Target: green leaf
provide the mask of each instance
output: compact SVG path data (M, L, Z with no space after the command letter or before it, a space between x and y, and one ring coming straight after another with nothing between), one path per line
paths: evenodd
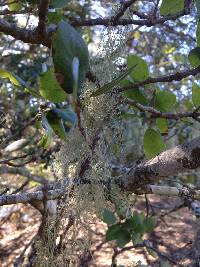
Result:
M195 3L196 1L196 5L198 16L199 18L200 16L200 0L196 0Z
M10 82L16 86L20 86L24 88L25 90L25 92L27 92L31 94L35 97L37 98L41 96L37 93L37 92L30 88L29 87L27 83L17 75L16 74L12 74L9 72L5 70L1 69L0 70L0 77L2 78L6 78L10 80Z
M67 109L60 109L56 108L55 110L54 108L54 111L58 117L62 119L65 122L69 123L70 125L74 125L76 123L77 119L76 113L70 109L69 108Z
M40 93L45 99L55 103L60 102L62 102L66 100L67 95L60 86L54 74L51 70L49 70L46 72L41 74L41 75L39 79L39 89Z
M138 89L132 89L124 91L124 95L128 98L135 100L141 104L146 105L148 104L148 101L141 91L137 88Z
M146 80L148 78L149 74L148 66L146 62L141 58L135 55L129 55L127 59L128 68L131 68L132 66L136 66L135 67L131 73L130 72L130 76L134 81L135 82L140 82Z
M48 133L45 133L42 137L42 139L38 142L38 146L42 147L47 148L49 147L52 141L52 135L49 131Z
M69 1L70 0L51 0L50 3L49 7L52 8L62 8L66 6Z
M171 110L175 104L176 102L176 97L173 93L166 91L158 91L156 92L155 101L155 107L159 110L163 112L167 112Z
M61 10L59 10L55 12L48 12L48 22L51 23L56 24L60 22L60 21L65 19L64 15L60 12L59 11Z
M8 3L8 7L10 11L18 11L22 8L21 4L16 2L17 3L13 3L13 0L8 0L7 3Z
M168 123L166 118L157 118L156 121L156 125L160 132L161 133L163 134L168 133Z
M147 129L147 131L145 132L143 144L144 144L144 151L147 158L150 159L154 157L164 150L166 149L166 147L164 143L160 134L161 133L159 133L153 129Z
M197 47L200 47L200 22L199 20L197 24L196 37L197 43Z
M118 233L121 229L121 224L115 224L111 226L110 226L107 231L106 234L106 240L109 241L116 240L117 238Z
M5 78L9 79L11 83L17 86L20 86L20 82L18 80L14 75L7 71L2 69L0 69L0 76L1 78Z
M127 69L120 75L116 78L111 81L111 82L106 84L99 89L93 93L92 92L91 97L95 97L110 91L113 87L117 85L123 80L132 72L135 67L136 69L136 64Z
M155 219L153 218L146 218L144 222L144 226L145 230L146 233L150 233L153 232L154 229L156 224L155 221Z
M143 213L134 212L131 218L129 219L128 220L131 226L132 232L137 233L143 234L144 232L144 221L145 217Z
M129 232L125 230L121 230L117 233L117 237L116 239L117 245L121 248L125 246L126 244L130 242L131 238L131 237Z
M44 128L45 132L45 133L42 138L38 143L38 146L45 147L43 148L48 148L51 143L52 143L53 135L53 131L48 122L46 117L44 116L42 116L42 127Z
M116 223L116 218L114 214L110 210L104 209L103 214L103 221L108 224L112 224L111 225Z
M163 0L160 8L160 14L163 16L176 14L180 12L184 9L184 0Z
M75 57L78 58L79 62L78 93L80 93L82 84L85 79L86 74L89 66L88 51L87 47L80 34L70 25L66 22L62 21L57 25L57 30L53 37L53 59L55 71L56 73L60 73L64 75L64 82L63 89L68 93L73 93L74 81L72 67L72 62Z
M50 110L47 114L46 117L48 122L55 133L57 135L62 139L65 140L67 136L65 130L62 119L59 118L54 110Z
M199 86L195 83L193 83L192 90L192 101L195 107L199 107L200 105L200 86Z
M197 48L192 49L189 54L188 57L188 59L192 67L198 67L200 64L200 47L195 47Z
M139 233L132 233L131 236L132 241L133 245L137 244L142 242L141 234Z

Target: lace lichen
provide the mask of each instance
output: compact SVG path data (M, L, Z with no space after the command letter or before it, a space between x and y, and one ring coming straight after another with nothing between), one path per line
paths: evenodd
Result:
M119 205L125 214L125 216L129 214L130 207L125 196L116 185L109 193L113 199L113 203L109 202L105 193L104 182L114 179L112 173L113 166L124 164L127 160L126 156L130 151L134 151L136 159L141 152L140 144L142 134L140 133L141 126L137 120L122 121L121 116L122 104L121 106L122 96L113 92L94 98L90 97L91 93L98 89L94 83L86 82L81 99L81 108L80 123L85 132L83 133L78 125L70 131L66 142L56 156L56 159L53 166L55 175L57 179L69 181L68 185L71 185L68 190L68 194L59 201L57 218L53 220L51 225L45 245L39 242L37 244L38 262L45 264L40 266L76 266L82 255L90 249L92 233L90 225L97 218L102 218L102 212L105 208L114 209L114 205ZM106 38L102 38L104 42L99 51L91 61L91 69L101 85L109 82L120 73L120 69L115 65L123 54L128 34L127 29L119 27L117 30L111 27L108 28ZM62 244L58 253L57 251L59 246L55 242ZM73 223L69 226L71 219Z

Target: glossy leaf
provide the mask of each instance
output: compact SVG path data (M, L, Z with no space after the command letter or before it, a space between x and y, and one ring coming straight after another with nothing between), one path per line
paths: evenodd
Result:
M171 15L181 12L184 8L184 0L163 0L161 4L160 11L160 13L162 16Z
M148 78L149 74L148 66L146 62L141 58L135 55L130 55L127 60L128 68L131 68L132 66L136 66L130 74L131 79L132 78L134 82L140 82L146 80Z
M113 212L109 211L111 210L104 209L103 214L103 221L106 223L111 225L116 223L116 218Z
M200 105L200 86L199 86L195 83L193 83L192 90L192 100L195 107L199 107Z
M87 47L80 34L70 25L66 22L62 21L58 24L57 30L53 37L53 60L56 73L61 73L64 77L64 82L62 86L64 90L68 93L73 93L74 82L72 66L72 62L75 57L79 59L79 66L78 93L80 93L82 84L85 78L89 66L88 51Z
M157 109L163 112L167 112L171 110L175 104L176 102L176 97L173 93L166 91L157 91L155 97L155 105L156 109Z
M18 80L14 75L7 71L2 69L0 69L0 76L1 78L5 78L9 79L11 83L17 86L20 86L20 82Z
M166 118L157 118L156 121L156 125L160 132L160 133L164 134L168 132L168 123Z
M111 81L111 82L106 84L99 89L93 93L92 92L91 97L95 97L108 92L115 86L117 85L122 81L130 74L131 74L131 73L137 65L136 64L127 69L121 74L116 78Z
M144 151L147 158L150 159L154 157L164 150L165 150L166 147L164 143L160 134L161 133L159 133L153 129L147 129L147 131L145 132L143 144L144 146Z
M66 92L61 88L54 74L50 69L48 72L42 73L39 79L39 89L40 93L45 99L55 103L65 101L67 96Z
M195 47L197 48L192 49L189 54L188 57L188 59L192 67L198 67L200 64L200 47Z

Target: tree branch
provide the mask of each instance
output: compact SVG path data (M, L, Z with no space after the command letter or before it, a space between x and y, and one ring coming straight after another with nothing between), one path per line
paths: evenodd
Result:
M46 28L47 16L49 4L50 1L48 0L40 0L40 2L38 6L38 14L39 18L38 27L37 29L39 34L40 35L45 37L46 35Z
M189 77L190 76L194 76L200 73L200 66L197 67L193 69L187 70L181 72L177 72L173 74L167 75L162 76L154 78L155 77L150 77L145 80L141 82L134 83L127 86L122 87L117 90L119 92L121 92L127 90L135 89L139 87L141 87L148 84L152 84L160 82L165 82L180 81L185 78Z
M119 185L126 191L130 191L134 192L138 189L144 189L146 184L150 184L164 178L191 170L200 167L200 137L187 142L182 145L175 146L175 147L165 151L160 154L154 158L131 169L126 176L119 181Z
M139 110L143 112L147 112L151 113L153 118L164 118L178 120L185 117L190 117L198 121L199 121L200 113L200 112L197 112L197 110L195 110L191 112L187 112L171 113L165 113L158 110L154 108L149 106L145 106L141 104L134 100L130 99L126 99L125 102L126 103L130 105L134 106L139 109Z
M2 19L0 19L0 32L4 32L3 33L11 36L17 40L20 40L24 42L25 43L38 44L42 44L45 46L50 47L51 43L50 36L51 33L49 33L48 37L44 38L43 38L40 36L38 34L35 30L36 29L31 30L27 29L23 29L19 27L14 23L10 23Z
M115 22L116 22L118 21L120 17L122 17L128 8L138 0L130 0L128 1L123 1L123 2L117 13L110 19Z
M7 205L19 203L31 203L31 202L36 200L41 201L43 201L44 197L49 200L52 199L57 199L62 197L66 191L60 189L56 189L54 190L50 190L45 193L45 197L43 191L31 192L24 193L18 194L4 195L0 196L0 206L5 205Z
M34 175L30 173L28 169L22 167L18 168L20 167L10 167L6 165L4 165L4 164L0 166L0 174L4 174L8 173L13 174L20 175L29 179L30 180L41 183L41 184L45 184L49 182L50 181L46 179L46 178Z
M78 27L81 26L95 26L99 25L104 26L117 26L136 25L145 26L150 27L158 24L162 24L166 22L167 21L172 20L172 21L177 19L185 15L188 15L188 11L187 13L185 10L177 14L161 17L157 18L149 16L145 19L133 20L135 19L122 19L114 20L111 18L101 18L85 20L77 20L71 21L72 26Z

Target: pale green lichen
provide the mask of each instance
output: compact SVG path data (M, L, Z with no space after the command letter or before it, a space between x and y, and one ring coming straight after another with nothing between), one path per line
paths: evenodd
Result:
M113 187L110 192L110 196L113 200L112 204L108 201L102 181L112 180L112 169L113 165L125 164L127 161L126 155L134 151L134 157L137 158L141 153L141 125L137 119L124 121L120 119L122 105L120 94L110 93L94 98L90 97L91 93L97 90L97 85L87 81L81 99L82 110L81 115L81 125L84 130L84 136L77 125L70 131L66 142L56 156L53 166L53 171L58 180L69 179L69 187L68 194L60 200L57 218L51 221L51 225L48 226L48 239L45 244L38 241L37 246L37 266L77 266L79 261L80 256L90 248L92 234L90 226L92 222L97 218L102 218L102 211L106 208L113 209L117 204L125 216L129 216L131 207L126 195L123 194L117 186ZM102 85L110 81L118 75L119 71L116 67L116 62L123 53L128 34L124 27L123 32L121 26L117 31L110 26L106 36L106 40L99 51L99 55L91 60L91 68L94 73ZM81 178L91 182L88 184L76 184L73 182L81 177L79 177L82 165L88 158L89 162ZM73 223L64 236L62 236L68 223L69 218L73 218ZM59 254L56 254L56 243L59 243L61 235L63 239Z

